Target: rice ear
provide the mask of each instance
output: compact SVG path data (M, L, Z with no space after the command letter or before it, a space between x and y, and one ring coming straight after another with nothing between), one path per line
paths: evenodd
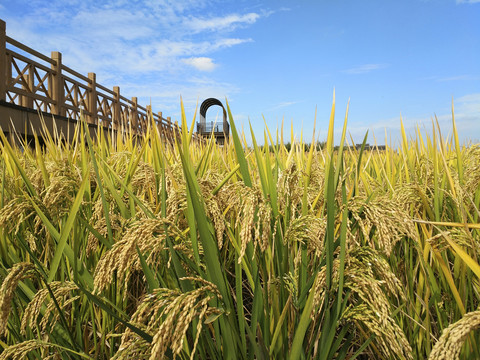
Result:
M30 263L18 263L13 266L4 280L0 288L0 337L6 334L8 323L8 319L12 303L18 284L24 279L33 276L35 272L35 266Z
M456 360L460 358L460 354L464 343L471 332L480 328L480 310L476 310L465 314L461 319L444 329L440 338L434 346L431 353L430 352L429 360Z

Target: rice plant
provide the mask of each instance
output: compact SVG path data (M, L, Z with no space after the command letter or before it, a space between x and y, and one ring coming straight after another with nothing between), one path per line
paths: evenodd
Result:
M227 104L232 134L229 143L220 148L212 138L200 143L193 138L182 108L182 137L165 143L153 124L141 138L121 133L92 139L82 123L75 130L75 141L66 144L60 136L43 135L44 146L37 137L35 147L18 150L1 133L0 156L0 359L326 359L443 359L480 357L478 328L479 284L480 146L459 144L452 107L453 136L444 139L437 122L433 121L431 135L418 132L409 139L403 129L403 142L398 149L387 145L385 150L350 147L347 138L348 106L339 147L334 145L335 104L333 100L326 146L309 146L300 138L284 138L283 127L274 133L265 127L262 147L251 130L252 146L238 130Z

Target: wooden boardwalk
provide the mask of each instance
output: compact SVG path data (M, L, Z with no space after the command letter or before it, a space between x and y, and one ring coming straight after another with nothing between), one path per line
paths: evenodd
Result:
M17 132L23 136L32 136L34 131L40 134L42 116L48 129L53 131L53 117L58 131L66 137L73 135L73 125L83 117L93 133L100 128L107 132L128 131L141 135L148 129L149 122L153 120L163 138L170 141L179 136L180 129L177 123L172 123L171 117L164 118L161 112L153 113L150 106L143 107L137 103L137 98L133 97L129 99L122 95L118 86L109 89L96 82L96 73L89 73L85 76L62 64L62 53L55 51L48 57L6 35L6 23L0 19L0 126L5 133L12 132L12 123Z

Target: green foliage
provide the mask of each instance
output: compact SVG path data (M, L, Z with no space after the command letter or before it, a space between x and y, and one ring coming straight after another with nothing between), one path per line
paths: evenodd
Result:
M253 148L247 148L244 134L239 133L227 105L231 130L230 142L221 148L211 139L201 143L193 137L182 110L182 137L168 143L153 125L141 138L119 134L114 138L99 136L94 142L80 125L71 144L49 136L37 140L36 148L19 151L0 133L0 331L0 359L14 358L117 359L197 358L202 359L353 359L357 358L412 359L439 358L443 346L466 358L479 357L477 326L479 299L479 267L480 147L461 147L455 132L450 139L443 139L436 124L431 138L418 132L413 140L404 135L401 149L368 147L348 145L346 138L348 106L339 147L333 144L335 102L333 101L327 141L309 145L293 138L284 146L283 133L275 143L267 127L260 147L252 131Z

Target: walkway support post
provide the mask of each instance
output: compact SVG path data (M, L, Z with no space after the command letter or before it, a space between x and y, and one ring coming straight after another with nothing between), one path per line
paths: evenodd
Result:
M54 71L53 78L52 91L51 95L53 102L52 109L52 113L55 115L66 116L66 111L64 105L64 90L62 74L62 53L55 51L51 53L51 57L54 62L51 67Z
M29 94L33 94L35 93L34 88L34 66L29 64L28 68L28 72L22 76L22 88L25 92ZM34 101L33 97L25 95L26 96L22 96L21 101L21 105L24 107L33 109L34 107Z
M112 129L119 130L121 129L121 118L120 97L120 87L118 86L114 86L113 88L114 96L113 113L112 120L111 125L110 123ZM110 124L106 124L108 129L109 125Z
M91 124L96 124L97 114L97 109L96 78L96 74L92 72L88 73L89 82L88 103L88 111L89 113L87 117L87 122Z
M162 117L162 112L158 112L159 122L158 120L157 128L159 132L160 136L162 136L163 132L162 122L163 124Z
M7 68L6 47L6 23L2 20L0 20L0 101L6 101L7 76Z
M6 22L0 19L0 111L9 115L0 118L1 126L6 129L4 120L13 116L19 130L24 131L25 118L31 116L34 120L29 123L36 124L38 133L38 115L36 110L41 110L50 118L56 118L59 130L67 129L63 132L68 134L69 121L77 122L83 116L88 124L100 126L107 130L131 130L136 134L141 134L147 131L152 117L163 138L170 141L180 136L180 128L177 122L173 123L170 117L164 119L162 113L158 112L158 119L153 115L151 105L148 109L138 104L138 99L134 97L129 100L120 94L120 89L117 85L111 90L97 83L96 74L92 72L85 76L64 65L62 59L62 54L55 50L49 57L8 36L6 32ZM22 135L27 134L28 127Z
M134 135L135 134L139 132L138 121L137 106L138 108L138 101L137 97L132 97L131 100L133 104L132 106L131 113L131 122Z

